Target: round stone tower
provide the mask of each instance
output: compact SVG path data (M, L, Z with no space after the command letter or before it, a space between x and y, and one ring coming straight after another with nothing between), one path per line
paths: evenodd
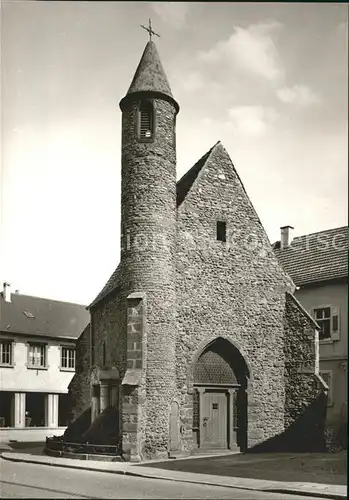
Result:
M144 457L164 455L168 449L170 408L175 388L175 334L176 330L175 271L176 197L176 155L175 132L176 117L179 107L173 97L154 42L150 41L146 46L129 90L120 103L122 114L122 183L121 232L121 267L123 290L128 299L127 315L127 371L138 372L139 380L132 375L124 378L123 421L123 445L129 458L136 460ZM142 299L142 328L132 320L132 314L137 314L137 301Z

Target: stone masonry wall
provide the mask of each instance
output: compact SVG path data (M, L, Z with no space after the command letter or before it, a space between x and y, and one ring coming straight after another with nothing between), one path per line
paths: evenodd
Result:
M251 376L248 387L248 447L252 446L284 430L285 383L284 378L284 335L285 291L293 291L293 284L280 267L274 255L265 232L247 196L229 157L222 145L218 144L214 148L204 167L178 211L177 240L177 301L178 307L176 356L177 396L180 401L181 424L184 428L181 446L186 449L194 446L192 430L192 388L191 375L193 356L206 343L220 335L228 339L240 350L251 370ZM227 242L216 241L216 221L225 221L227 225Z
M90 405L90 347L91 349L90 340L90 325L89 323L78 339L76 345L76 370L73 378L69 386L69 391L72 396L72 412L74 420L80 416Z
M131 104L123 113L122 132L122 202L121 215L122 227L121 250L122 289L126 296L134 292L145 292L147 299L147 318L145 326L147 334L146 358L147 362L139 390L141 417L139 440L143 440L142 433L145 433L144 445L140 451L141 458L157 455L167 454L170 407L173 396L175 383L175 265L176 203L176 156L174 138L175 108L171 103L158 99L154 99L155 121L155 133L153 142L140 142L137 137L137 103Z
M316 339L317 335L314 323L308 316L303 313L295 298L287 293L285 316L285 342L284 346L285 364L285 389L286 393L285 404L285 429L292 430L292 447L298 446L301 452L304 448L308 451L319 451L324 438L324 432L326 413L326 399L323 385L318 375L316 355Z
M126 298L122 291L111 295L92 309L91 314L93 344L92 369L96 367L105 369L118 368L121 380L124 375L126 370L126 337L125 333L126 327ZM103 358L103 342L105 346L105 365Z

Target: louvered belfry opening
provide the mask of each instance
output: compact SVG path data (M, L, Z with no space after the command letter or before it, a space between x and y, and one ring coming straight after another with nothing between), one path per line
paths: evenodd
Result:
M153 104L149 101L144 101L140 103L139 112L139 133L140 139L150 139L153 137L154 129Z

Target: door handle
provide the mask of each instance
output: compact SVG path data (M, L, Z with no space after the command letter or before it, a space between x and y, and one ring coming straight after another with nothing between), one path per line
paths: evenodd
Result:
M207 422L209 418L207 417L203 417L203 426L206 426L207 424Z

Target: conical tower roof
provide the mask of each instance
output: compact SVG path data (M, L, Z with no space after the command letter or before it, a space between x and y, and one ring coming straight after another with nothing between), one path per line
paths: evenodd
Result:
M176 107L178 112L179 107L177 102L174 99L164 70L155 44L153 41L149 41L146 45L140 61L137 68L131 84L126 95L120 103L120 107L122 108L125 101L142 92L150 93L154 95L160 95L173 103Z

